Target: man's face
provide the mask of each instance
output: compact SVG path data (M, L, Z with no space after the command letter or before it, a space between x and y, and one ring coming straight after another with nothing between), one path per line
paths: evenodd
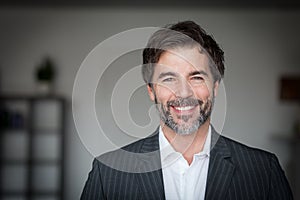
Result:
M205 53L201 53L198 47L191 48L183 47L164 52L161 56L155 68L152 80L152 88L148 86L148 90L151 100L156 101L161 120L162 122L178 134L190 134L196 132L209 118L211 113L215 95L218 87L218 82L214 83L212 75L209 68L209 59Z

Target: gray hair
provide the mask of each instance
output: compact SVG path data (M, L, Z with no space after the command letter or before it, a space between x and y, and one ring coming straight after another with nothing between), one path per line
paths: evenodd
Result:
M146 84L151 84L155 65L158 61L160 57L165 51L173 49L180 47L192 47L199 46L200 52L202 53L206 53L210 61L210 69L214 79L214 81L219 81L223 78L224 74L224 53L214 39L203 30L200 26L195 23L191 21L184 21L159 30L154 33L150 38L143 52L143 58L142 75L144 80Z

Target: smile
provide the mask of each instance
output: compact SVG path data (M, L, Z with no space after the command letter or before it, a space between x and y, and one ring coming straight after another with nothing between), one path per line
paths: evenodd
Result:
M174 107L175 110L182 111L186 111L191 110L195 108L195 106L186 106L182 107Z
M195 110L198 105L192 105L194 106L188 105L190 106L172 106L173 112L174 112L179 115L181 116L182 115L190 115L195 112Z

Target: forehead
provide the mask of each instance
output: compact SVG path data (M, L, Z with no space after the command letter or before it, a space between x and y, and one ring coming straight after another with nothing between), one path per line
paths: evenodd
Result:
M184 75L194 71L203 71L209 74L210 74L209 65L209 59L205 52L201 52L199 47L194 47L190 48L186 47L180 47L182 48L178 48L165 51L160 57L157 63L158 64L155 68L154 73L155 74L163 72L170 71Z

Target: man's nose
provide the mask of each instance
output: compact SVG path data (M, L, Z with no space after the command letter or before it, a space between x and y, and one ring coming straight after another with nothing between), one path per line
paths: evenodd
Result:
M184 79L180 81L175 90L175 95L178 97L185 98L189 97L193 95L193 90L191 86L187 80Z

